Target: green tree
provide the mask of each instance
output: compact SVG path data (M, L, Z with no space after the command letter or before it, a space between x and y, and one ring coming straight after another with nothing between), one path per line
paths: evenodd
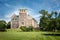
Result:
M57 30L60 30L60 12L57 18Z
M59 17L57 12L52 11L51 13L48 13L48 11L42 10L38 13L42 14L42 16L41 16L39 24L40 28L42 28L42 30L53 31L54 31L59 28L60 21L60 17Z
M58 24L57 19L57 14L59 13L55 12L51 12L51 18L48 19L50 19L48 28L49 28L49 26L51 31L55 31L57 26L57 22Z
M33 31L33 26L30 26L28 27L29 31Z
M38 13L40 13L42 15L40 19L40 23L39 24L40 28L43 28L44 31L47 26L47 21L48 23L47 19L49 19L47 17L48 11L42 10Z
M5 31L6 27L6 23L7 25L6 21L2 20L0 20L0 31Z
M7 24L7 29L10 29L11 27L11 23L9 21Z

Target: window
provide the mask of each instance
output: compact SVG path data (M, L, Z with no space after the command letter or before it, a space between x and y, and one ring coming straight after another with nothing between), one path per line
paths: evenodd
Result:
M17 20L16 17L15 20Z
M14 20L14 19L15 18L11 19Z
M24 25L24 22L21 23Z

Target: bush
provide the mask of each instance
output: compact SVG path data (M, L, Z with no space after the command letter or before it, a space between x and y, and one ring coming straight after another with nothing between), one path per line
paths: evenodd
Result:
M33 31L33 26L25 27L27 26L22 26L19 28L23 31L28 31L26 32L30 31Z
M30 26L28 27L29 31L33 31L33 26Z
M26 26L22 26L19 28L23 31L27 31L27 30Z

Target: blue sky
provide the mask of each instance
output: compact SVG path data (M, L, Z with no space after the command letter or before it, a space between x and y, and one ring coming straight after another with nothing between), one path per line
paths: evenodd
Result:
M0 20L6 20L7 22L10 21L10 17L14 14L18 15L19 13L19 9L22 8L27 8L30 15L33 17L39 22L39 15L40 17L39 13L39 9L40 10L44 9L50 12L52 11L56 11L60 12L60 0L0 0Z

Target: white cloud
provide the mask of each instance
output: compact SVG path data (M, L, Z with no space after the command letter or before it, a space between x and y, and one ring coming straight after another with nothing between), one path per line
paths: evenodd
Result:
M8 18L6 20L7 22L11 20L11 16L14 14L19 15L19 9L21 8L25 8L28 9L28 14L34 18L38 21L39 19L40 14L36 13L35 12L33 9L26 7L20 7L20 8L16 8L14 11L10 12L4 16L6 17L4 18Z
M9 7L12 6L7 3L3 4L7 7Z
M19 15L19 11L17 10L10 12L9 13L5 15L5 19L2 19L7 21L5 22L9 22L11 20L11 16L13 16L13 14Z
M6 19L3 18L0 18L0 20L5 20L7 23L11 20L9 19L4 18Z
M59 7L60 3L59 4L59 0L53 0L55 3L56 4L55 8L58 7Z
M60 9L59 9L55 11L57 11L59 14L60 10Z
M5 15L6 18L10 18L13 14L19 15L19 11L17 10L14 11L10 13Z
M19 15L19 9L21 8L16 8L14 11L10 12L5 15L6 18L10 18L13 14ZM33 13L32 10L32 9L24 7L24 8L28 9L28 13L32 13L31 14Z
M52 0L56 2L58 0Z

